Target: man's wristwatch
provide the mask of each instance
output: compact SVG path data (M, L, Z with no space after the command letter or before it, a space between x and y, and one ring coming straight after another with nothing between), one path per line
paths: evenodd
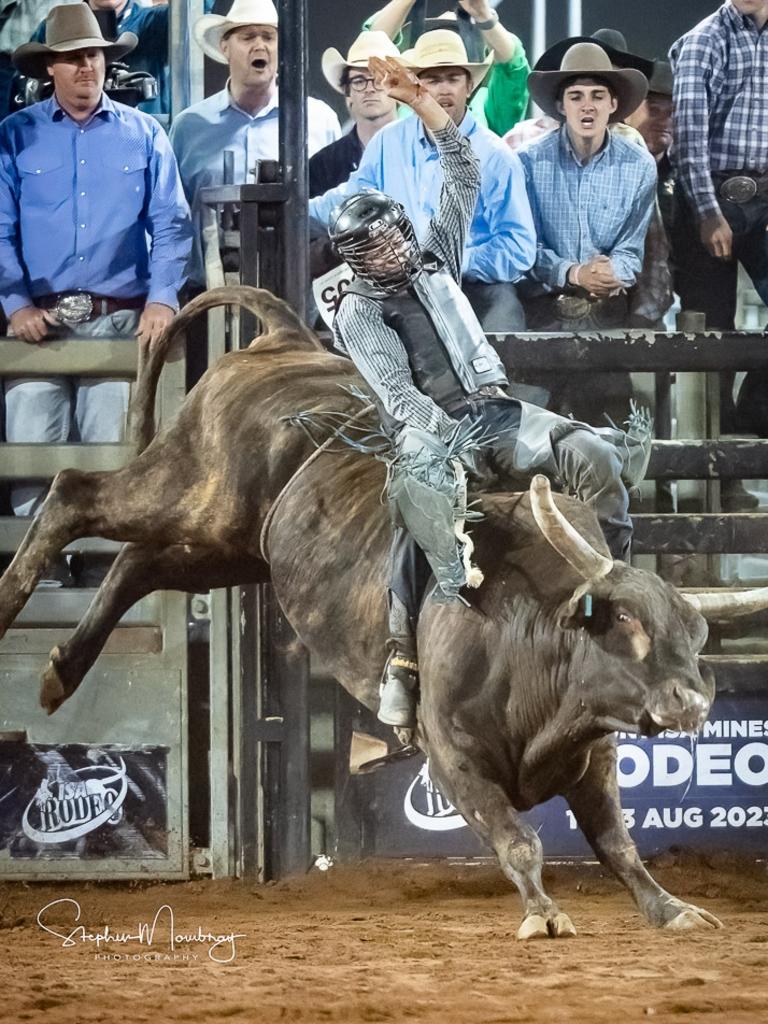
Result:
M473 22L476 28L482 31L486 31L491 29L497 25L499 21L499 16L496 10L492 8L491 13L491 17L485 21L478 21L473 19Z

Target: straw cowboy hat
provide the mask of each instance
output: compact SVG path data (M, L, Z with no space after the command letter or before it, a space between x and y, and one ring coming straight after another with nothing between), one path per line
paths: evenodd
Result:
M134 49L138 43L138 37L132 32L124 32L115 40L105 40L95 15L86 2L54 6L47 15L45 25L45 43L32 42L21 45L12 54L12 62L20 72L30 78L45 79L49 77L46 66L54 55L78 50L98 48L103 49L106 63L117 60Z
M464 68L470 75L472 82L471 91L475 91L480 85L487 74L493 61L493 55L491 51L482 63L473 63L468 60L466 49L460 36L454 30L440 29L424 33L419 38L414 47L404 52L401 56L403 63L412 70L416 72L444 66L452 66Z
M559 71L533 71L528 78L529 91L534 102L547 114L560 120L564 119L557 106L558 92L562 83L575 77L595 77L608 81L617 96L617 108L610 118L611 122L621 121L638 107L648 93L648 79L637 69L615 69L606 51L595 42L581 42L570 47L564 55Z
M220 49L221 39L231 31L247 25L268 25L276 28L278 24L278 15L273 0L235 0L227 15L207 14L199 18L193 26L194 39L206 55L218 63L227 64L227 59Z
M399 60L401 55L393 41L383 31L363 31L351 46L345 59L337 49L329 48L324 51L321 61L323 76L335 91L342 93L346 92L342 83L345 68L367 69L370 56L383 57L390 56Z

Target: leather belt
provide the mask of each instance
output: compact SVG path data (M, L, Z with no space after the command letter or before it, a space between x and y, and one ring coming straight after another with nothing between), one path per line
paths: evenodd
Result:
M35 304L40 308L54 309L59 320L67 324L81 323L126 309L132 310L144 308L147 299L146 295L131 297L111 297L78 290L40 296L35 299Z
M472 411L473 407L488 401L497 400L506 400L510 398L503 389L508 386L507 381L501 381L497 384L484 385L474 392L457 402L447 404L442 407L451 417L460 418Z
M747 203L758 195L765 195L768 191L768 174L756 172L738 171L723 171L713 175L718 182L718 193L725 199L739 205Z

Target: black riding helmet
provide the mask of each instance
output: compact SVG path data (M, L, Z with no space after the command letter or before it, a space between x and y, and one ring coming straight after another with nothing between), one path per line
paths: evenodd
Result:
M348 197L332 211L329 221L329 237L337 253L358 276L389 293L395 292L410 282L422 268L422 257L413 227L402 205L380 191L369 189Z

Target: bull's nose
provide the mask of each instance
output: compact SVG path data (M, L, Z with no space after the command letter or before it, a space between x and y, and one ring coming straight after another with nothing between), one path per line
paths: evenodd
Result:
M675 682L664 690L648 710L652 719L659 727L688 732L697 731L705 721L711 706L710 700L696 690L679 682Z

